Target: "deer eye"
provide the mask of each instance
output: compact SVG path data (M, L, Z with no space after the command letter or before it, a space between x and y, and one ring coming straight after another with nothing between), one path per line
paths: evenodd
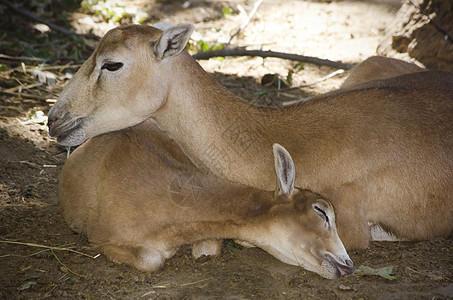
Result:
M316 213L326 222L328 223L329 221L329 219L325 211L317 205L313 205L313 208Z
M101 66L101 70L103 69L107 69L108 71L113 72L118 70L123 67L123 63L119 62L110 63L110 62L108 63L104 63L102 67Z

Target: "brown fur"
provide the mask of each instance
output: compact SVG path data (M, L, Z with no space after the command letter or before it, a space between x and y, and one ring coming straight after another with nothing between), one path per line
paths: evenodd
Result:
M50 133L63 144L78 143L89 137L130 126L152 117L163 131L167 132L183 151L198 167L230 180L268 190L273 188L275 179L271 171L273 160L270 148L273 143L280 143L292 154L297 170L296 186L316 191L331 200L336 209L338 231L347 248L367 247L370 237L368 223L381 224L401 239L416 240L447 236L452 233L453 205L453 75L445 72L421 72L365 83L359 86L322 95L310 101L283 109L273 109L252 107L230 93L213 80L186 51L162 60L154 60L155 44L162 34L160 30L142 26L113 29L101 42L99 47L68 84L49 114ZM102 61L105 57L126 63L123 69L116 73L100 72L99 66L90 73L95 60ZM125 33L120 40L113 38L115 30ZM132 51L120 44L133 43ZM93 79L99 77L103 84L95 85ZM137 40L136 31L144 32ZM74 127L74 119L79 126Z
M427 70L416 65L415 64L392 58L379 56L373 56L368 58L356 66L349 72L348 76L341 86L343 88L348 88L356 86L369 81L386 79L412 73L427 71Z
M337 278L347 272L352 272L352 264L336 232L334 211L332 205L320 196L307 190L298 190L285 194L285 201L276 200L273 192L263 191L222 180L198 170L171 140L152 123L148 121L132 128L92 138L77 149L68 159L61 173L59 183L59 196L64 217L73 230L86 233L90 241L113 261L130 264L141 270L153 271L161 267L166 259L172 256L181 245L195 243L194 247L218 247L208 241L213 239L236 238L260 247L287 263L299 265L328 278ZM315 205L325 211L330 220L326 222L316 212ZM190 195L190 186L195 186L190 201L181 202L179 195ZM328 262L325 255L331 255L338 261L337 265Z

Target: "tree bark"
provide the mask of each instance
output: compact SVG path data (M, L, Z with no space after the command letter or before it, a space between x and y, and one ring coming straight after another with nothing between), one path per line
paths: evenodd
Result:
M387 27L386 34L376 50L379 55L392 56L396 53L406 53L423 64L429 69L442 70L453 72L453 0L407 0L398 12L394 23Z

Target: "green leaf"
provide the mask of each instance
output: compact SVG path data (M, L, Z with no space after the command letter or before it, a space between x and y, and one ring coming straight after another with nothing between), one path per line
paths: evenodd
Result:
M303 70L304 70L304 67L305 63L301 62L297 64L296 63L295 70L296 68L296 72Z
M290 86L292 82L292 77L293 73L292 71L288 71L288 73L286 77L286 82L288 86Z
M371 268L371 267L361 265L357 270L356 268L355 274L362 276L379 276L389 280L393 280L397 279L397 276L393 275L393 266L389 266L376 269Z
M31 109L29 113L29 117L30 119L34 117L35 116L37 111L35 109Z
M222 43L208 42L204 42L203 40L199 40L197 43L197 48L198 46L199 51L203 52L207 52L216 50L220 50L224 48L225 46L226 45Z
M230 7L224 6L222 8L222 13L225 18L226 15L230 15L234 12L233 11Z
M235 254L232 250L232 248L237 248L235 249L243 250L244 248L242 245L238 244L233 240L229 239L225 240L225 248L231 255L235 255Z

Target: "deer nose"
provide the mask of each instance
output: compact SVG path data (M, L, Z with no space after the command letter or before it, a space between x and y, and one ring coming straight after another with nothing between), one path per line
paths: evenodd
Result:
M352 261L353 260L347 259L345 261L346 267L340 267L340 270L341 276L349 275L354 273L354 265Z
M337 265L338 270L340 273L340 277L341 277L355 273L354 272L354 265L352 261L348 258L349 259L342 260L344 261Z
M345 260L346 265L352 268L354 268L354 264L353 264L352 260L348 259Z
M48 117L47 125L49 129L49 131L56 122L57 122L58 118L55 117L51 118L53 117Z

